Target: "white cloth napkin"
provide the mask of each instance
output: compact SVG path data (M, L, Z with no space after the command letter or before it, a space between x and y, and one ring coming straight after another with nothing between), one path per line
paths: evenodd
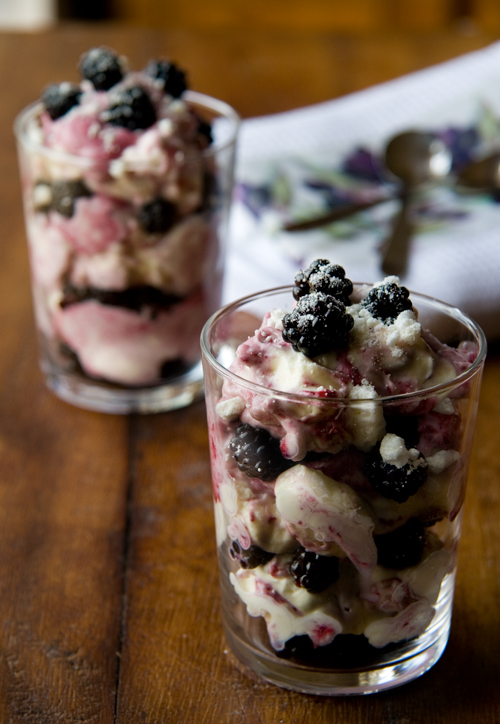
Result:
M298 268L304 268L315 258L327 258L344 266L347 276L354 281L372 282L382 278L378 248L397 208L397 202L391 201L362 214L361 221L342 223L339 233L324 229L292 234L281 231L282 220L294 212L294 203L310 209L313 215L322 195L304 187L303 179L332 177L345 157L359 146L379 154L392 134L411 129L440 131L450 128L478 128L486 151L500 142L500 42L484 49L436 66L336 100L276 115L245 120L242 125L237 156L235 197L231 214L224 301L228 302L259 290L291 283ZM401 280L409 289L434 296L457 306L477 320L490 338L500 336L500 205L485 195L460 196L447 188L431 191L429 199L438 211L433 223L422 223L414 236L408 274ZM281 182L287 200L283 207L266 205L265 190L271 185L279 192ZM264 195L257 213L253 213L244 197L249 187Z

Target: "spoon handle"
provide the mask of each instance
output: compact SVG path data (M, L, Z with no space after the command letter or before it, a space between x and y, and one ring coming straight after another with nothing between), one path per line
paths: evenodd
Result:
M390 200L390 197L383 197L367 202L362 202L346 204L337 207L328 212L317 217L302 221L285 223L283 226L284 231L292 232L303 231L321 227L327 224L343 219L360 211L371 208L383 202Z
M382 256L381 267L384 274L400 276L404 274L407 270L409 250L412 231L412 226L409 213L410 203L410 195L407 191L402 193L402 205L393 222L391 231L382 248Z

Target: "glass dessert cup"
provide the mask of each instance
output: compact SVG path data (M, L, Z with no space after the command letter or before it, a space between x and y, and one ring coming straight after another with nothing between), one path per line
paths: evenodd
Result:
M328 394L324 387L308 393L283 392L245 379L229 369L238 347L256 332L265 313L274 308L290 312L293 307L292 287L283 287L247 297L216 312L203 328L202 343L224 629L228 643L239 660L269 682L285 688L316 695L369 694L409 682L429 670L443 654L449 636L464 497L486 344L482 329L458 310L434 299L413 293L411 297L428 344L444 358L452 358L457 347L471 352L469 360L452 379L420 391L381 397L340 398ZM388 440L399 436L424 454L428 468L426 481L406 499L394 500L374 488L366 478L375 431L382 423ZM267 476L248 471L249 459L234 459L235 441L248 421L281 439L281 449L297 449L292 440L306 441L294 458L280 468L270 453L266 459L278 468ZM337 559L335 574L324 570L330 582L315 587L311 566L300 569L300 556L314 549L323 561ZM299 584L291 569L303 574ZM329 537L331 522L337 533Z
M166 233L143 234L137 227L138 208L148 197L149 189L163 181L148 158L142 159L132 174L126 173L118 180L101 160L63 153L42 145L32 128L42 108L38 102L22 111L15 122L31 272L35 320L39 340L40 366L48 387L63 400L83 408L107 413L160 412L187 406L203 395L203 376L199 338L205 320L220 306L228 215L233 185L235 144L240 120L236 112L223 102L189 90L182 97L202 121L211 126L215 140L207 149L182 158L180 174L173 182L183 191L177 208L187 199L194 211L182 211ZM43 207L45 187L79 189L75 192L77 213L58 213ZM113 242L107 245L103 240L115 234ZM198 193L199 205L191 201Z

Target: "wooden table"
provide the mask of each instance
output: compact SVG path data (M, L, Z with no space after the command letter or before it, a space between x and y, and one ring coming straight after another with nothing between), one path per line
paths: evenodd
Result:
M494 38L447 36L336 37L281 34L162 33L103 26L68 26L41 35L0 34L0 120L3 142L0 172L2 236L0 251L1 328L0 359L0 715L1 723L240 724L412 724L416 723L491 724L500 720L500 525L500 447L497 440L500 415L500 359L498 345L491 350L486 366L466 511L451 639L442 659L426 676L400 689L366 698L330 699L304 696L267 685L239 666L226 648L221 627L204 403L174 413L140 417L107 416L75 409L47 392L38 369L16 160L11 128L14 115L49 82L75 78L78 55L95 44L105 43L129 56L134 67L141 67L151 57L167 54L189 69L193 88L227 99L248 117L327 99L486 45Z

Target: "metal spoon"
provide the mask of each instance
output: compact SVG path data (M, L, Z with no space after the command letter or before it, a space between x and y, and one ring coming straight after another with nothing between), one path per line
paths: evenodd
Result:
M382 246L382 256L381 269L387 275L403 275L407 268L409 248L413 227L409 212L414 191L429 182L434 182L444 179L450 172L452 160L451 153L444 143L434 134L415 131L408 131L395 137L388 143L385 153L385 163L390 172L403 182L400 193L401 207L395 217L388 237Z
M429 134L411 131L398 134L387 144L385 152L386 163L390 163L389 169L397 178L411 178L415 174L418 179L429 176ZM325 225L348 217L360 211L365 210L392 199L394 196L384 195L368 202L356 202L344 204L316 217L307 220L287 223L283 225L283 230L290 232L304 231L320 227Z
M336 207L330 211L317 217L302 221L294 222L288 222L283 225L283 230L289 232L306 231L312 229L321 227L333 222L341 220L361 211L371 208L383 202L390 200L392 198L388 196L382 198L378 198L368 202L356 202L343 204Z

